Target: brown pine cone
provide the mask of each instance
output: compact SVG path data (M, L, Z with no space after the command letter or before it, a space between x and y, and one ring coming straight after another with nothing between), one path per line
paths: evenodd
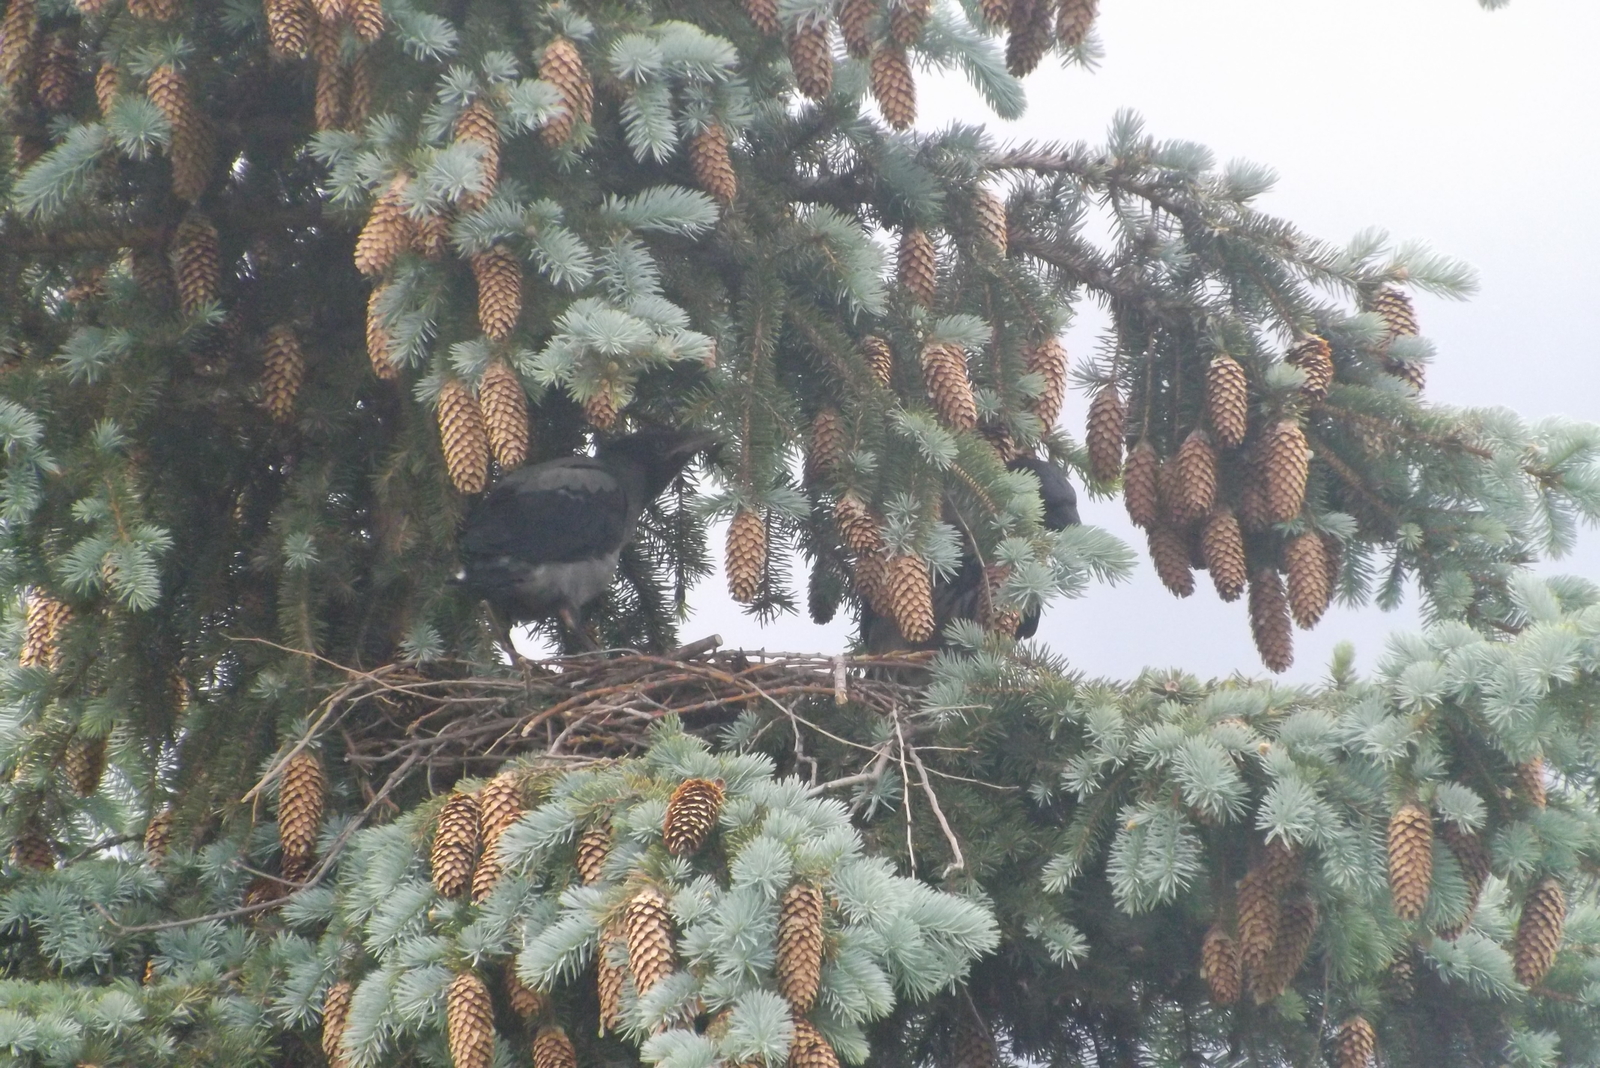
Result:
M77 78L76 46L73 37L61 30L48 36L40 61L37 82L37 96L40 104L48 113L59 113L70 108Z
M1203 429L1196 427L1185 439L1177 452L1173 466L1174 481L1170 504L1174 520L1181 524L1191 523L1204 517L1210 512L1214 501L1217 481L1217 456L1208 436Z
M279 794L278 823L281 852L286 859L305 860L314 856L326 803L327 779L318 755L304 749L291 758L284 767Z
M515 327L522 310L522 268L518 257L504 245L495 245L473 256L471 262L478 289L478 315L480 327L487 336L495 340L505 340Z
M938 283L938 265L937 252L933 241L925 231L912 225L903 231L898 251L898 280L915 302L925 307L931 307L936 300Z
M1129 453L1123 472L1124 500L1130 519L1136 526L1152 528L1159 523L1161 515L1159 487L1159 474L1160 462L1150 441L1142 439Z
M64 603L38 591L33 591L28 595L25 608L25 622L24 639L18 660L21 667L47 667L54 671L60 666L62 651L62 640L66 627L72 622L73 612Z
M876 40L873 23L880 9L877 0L841 0L836 14L848 54L854 58L863 59L869 56Z
M479 839L481 843L481 854L472 879L472 896L475 903L486 899L498 883L503 867L497 848L500 836L518 820L523 812L519 777L515 773L507 772L495 777L481 787L477 797L479 816Z
M376 201L356 241L354 255L355 266L362 274L375 275L385 272L403 252L411 246L415 223L407 213L403 200L410 179L403 175L395 178Z
M808 98L819 101L826 99L831 92L833 76L833 62L830 25L825 18L811 17L798 21L788 36L788 53L798 89Z
M1248 579L1248 568L1244 543L1239 523L1233 513L1224 508L1214 511L1207 519L1201 535L1202 556L1219 597L1226 602L1233 602L1244 592Z
M356 55L349 68L346 120L349 129L359 129L367 123L373 111L377 92L371 49L361 49Z
M469 889L480 846L480 814L477 798L471 793L457 792L452 794L441 810L430 850L430 867L433 884L442 897L458 898Z
M1535 988L1543 981L1553 965L1563 937L1566 914L1566 901L1561 883L1553 877L1546 877L1531 887L1523 902L1522 912L1513 940L1512 954L1516 979L1525 987Z
M1331 600L1332 596L1337 593L1340 583L1343 566L1343 546L1336 536L1326 533L1322 534L1324 560L1326 572L1326 578Z
M1126 410L1115 383L1107 383L1098 390L1089 407L1085 439L1092 481L1104 485L1115 481L1123 466L1122 452Z
M974 191L973 212L981 247L986 248L998 257L1005 257L1009 246L1009 235L1006 204L994 192L987 188L980 186Z
M888 387L892 378L893 366L892 352L886 340L876 336L867 336L862 343L863 354L874 381L880 386Z
M432 212L429 212L414 220L410 245L411 251L432 261L441 261L450 248L449 234L450 220L448 216Z
M1010 31L1006 47L1006 62L1008 71L1017 77L1024 77L1035 69L1054 43L1053 9L1050 0L1011 0L1008 24Z
M527 986L517 974L514 961L507 963L504 969L504 987L507 1000L514 1013L526 1020L543 1013L548 1006L549 1000L545 995Z
M890 0L889 37L894 43L906 47L916 44L922 36L923 30L931 14L931 0Z
M720 123L712 123L691 138L688 150L689 161L696 183L715 200L724 205L731 204L736 197L738 188L737 176L732 164L727 131Z
M380 286L374 288L368 299L366 323L366 341L369 358L377 378L394 381L399 376L400 368L388 359L390 337L382 321L379 305L386 287Z
M929 341L922 350L923 377L927 394L944 423L955 430L974 430L977 425L976 405L967 371L967 355L960 345L947 342Z
M1311 450L1298 421L1284 418L1271 428L1264 442L1259 464L1270 518L1273 523L1288 522L1296 518L1303 507L1311 454Z
M824 898L819 888L806 883L796 883L785 892L780 904L778 927L776 975L778 990L789 1003L795 1014L802 1016L809 1013L815 1002L819 987L824 943Z
M322 1016L321 1047L330 1068L345 1068L349 1060L343 1046L343 1037L347 1028L353 992L350 982L342 981L331 985L325 995Z
M175 820L174 814L170 806L157 811L151 818L143 835L142 844L146 860L153 865L159 865L165 858L170 848Z
M1288 599L1292 615L1297 625L1304 629L1310 629L1316 625L1329 605L1332 592L1328 584L1328 569L1323 540L1316 532L1306 532L1291 538L1284 546L1284 561L1287 578Z
M108 117L120 91L121 74L116 65L109 60L102 60L96 72L94 85L96 101L102 118Z
M1273 525L1264 484L1257 464L1247 461L1241 487L1237 514L1243 531L1254 533L1260 533L1269 530Z
M1206 413L1218 444L1226 448L1232 448L1242 444L1247 434L1249 409L1248 382L1243 366L1227 354L1220 354L1212 361L1207 370Z
M1237 890L1239 963L1243 972L1253 977L1266 968L1276 942L1280 917L1280 891L1268 870L1259 863L1238 882Z
M864 502L852 494L845 494L838 499L835 506L835 521L845 545L853 552L859 554L872 554L882 549L883 543L881 524Z
M820 482L838 468L843 461L848 450L848 439L843 420L834 408L823 408L818 411L812 422L810 444L805 463L805 481L809 484Z
M461 203L464 211L473 211L487 203L497 186L500 174L501 136L494 110L483 97L479 95L457 118L454 131L454 139L457 144L470 144L480 147L480 164L483 180L479 187L463 197Z
M1432 866L1432 821L1428 812L1417 803L1407 803L1399 808L1390 819L1387 834L1388 873L1394 910L1399 919L1410 921L1420 917L1426 905L1431 888Z
M725 795L721 782L691 777L682 783L673 792L669 800L663 824L663 838L669 854L681 857L692 856L703 847L717 823Z
M794 1035L787 1068L840 1068L840 1063L836 1053L828 1041L809 1020L802 1017L794 1019Z
M483 980L472 970L457 975L448 986L446 994L446 1017L448 1046L454 1068L490 1068L493 1058L495 1039L492 998Z
M548 147L557 148L567 143L579 122L587 123L591 120L593 101L593 85L576 44L568 38L558 36L545 47L539 69L540 78L555 87L560 93L563 109L547 121L541 131L541 138Z
M624 915L624 934L628 949L629 965L636 989L642 996L675 969L675 953L673 935L673 923L667 900L655 887L645 887L636 893L626 907Z
M1275 673L1281 673L1293 665L1293 636L1286 594L1279 572L1272 568L1260 568L1252 576L1248 591L1249 611L1253 640L1265 666Z
M0 82L16 97L23 97L28 83L31 79L37 56L38 21L36 0L11 0L0 23Z
M1545 808L1547 804L1547 796L1544 759L1541 755L1516 765L1515 777L1519 794L1531 805L1537 808Z
M1176 596L1181 598L1190 596L1194 590L1194 586L1189 547L1184 533L1162 522L1149 527L1147 531L1150 556L1158 576L1166 587Z
M172 168L172 191L182 200L193 202L199 199L208 182L210 147L204 116L196 105L186 75L168 63L157 68L148 76L146 89L148 97L170 123L169 156Z
M68 783L80 797L89 797L97 792L104 772L107 760L107 739L103 737L91 738L76 734L69 742L63 756L63 770Z
M349 73L342 65L319 62L317 66L314 93L314 124L318 131L336 130L344 128L347 109L347 100L349 84ZM323 26L319 23L318 36L324 32Z
M917 112L915 80L903 45L881 41L872 53L869 72L871 93L878 102L883 119L894 129L905 130L915 122Z
M1083 44L1098 14L1098 0L1059 0L1056 16L1056 35L1059 45L1063 48L1073 48Z
M526 460L529 446L529 423L526 392L516 374L503 360L495 359L486 367L479 386L479 404L489 442L495 459L502 469L510 469L521 465Z
M129 0L127 6L129 13L138 18L164 22L173 20L181 13L182 5L180 0Z
M1199 974L1207 986L1212 1003L1219 1006L1230 1005L1237 1001L1241 992L1241 974L1238 948L1232 938L1219 926L1213 926L1206 935L1201 948Z
M382 36L385 24L385 20L382 9L382 0L346 0L347 13L353 30L358 38L365 42L373 42Z
M540 1028L534 1039L532 1046L532 1056L534 1068L577 1068L578 1063L575 1049L570 1039L560 1026L551 1025Z
M1031 407L1047 433L1056 426L1065 398L1068 378L1068 353L1058 337L1052 335L1037 343L1028 346L1023 353L1027 372L1038 375L1042 379L1044 388ZM1116 447L1120 456L1122 431L1120 418L1116 430ZM1105 419L1114 414L1108 410L1101 413ZM1102 389L1102 394L1108 390L1115 393L1115 388L1108 386ZM1119 408L1121 404L1119 397L1116 402ZM1094 422L1091 415L1090 426Z
M880 551L859 554L854 562L852 570L857 590L875 614L893 618L893 606L889 598L888 580L888 562Z
M985 22L990 26L1003 28L1009 26L1012 14L1012 0L979 0L980 11Z
M601 1032L620 1030L623 1022L622 1000L627 970L621 962L626 962L625 939L614 928L608 927L601 934L597 955L597 967L596 982Z
M963 1003L959 1009L954 1038L954 1051L953 1068L1002 1068L993 1033L987 1022L982 1019L968 999L963 998Z
M580 836L577 844L575 864L584 885L591 885L603 879L604 867L611 851L613 836L609 823L589 827Z
M777 0L743 0L744 10L752 23L761 34L770 37L780 36L782 32L782 25L779 14L779 6Z
M1317 401L1326 397L1336 374L1328 341L1315 335L1308 335L1291 349L1285 357L1287 362L1301 369L1306 379L1301 391L1310 400Z
M1490 855L1477 832L1465 830L1449 820L1441 824L1440 833L1457 862L1468 891L1468 905L1460 920L1438 931L1440 937L1451 942L1463 933L1472 920L1479 902L1483 887L1491 871Z
M269 46L274 56L281 59L304 57L307 53L314 24L312 12L305 0L265 0L265 13Z
M312 0L312 7L319 21L331 25L336 25L348 19L349 14L346 0Z
M581 403L586 421L595 428L604 431L610 430L615 425L618 414L617 397L609 384L602 384L601 388Z
M297 336L292 328L286 325L277 325L269 331L265 341L263 353L262 393L263 405L273 420L280 423L287 423L293 418L295 401L304 380L306 369L306 359Z
M1376 1035L1372 1025L1363 1017L1358 1015L1348 1018L1341 1026L1335 1040L1336 1068L1369 1068L1376 1049Z
M1274 1001L1285 992L1301 969L1314 938L1318 920L1318 913L1314 902L1302 893L1282 900L1273 950L1262 969L1252 976L1252 993L1257 1005Z
M1418 321L1412 301L1407 293L1395 286L1384 286L1375 292L1366 303L1367 310L1378 315L1384 324L1385 334L1380 346L1384 351L1396 337L1415 335L1419 333Z
M765 521L760 513L739 507L729 525L726 542L725 571L729 592L735 601L745 604L753 604L760 594L767 563L767 533Z
M444 459L452 482L459 491L466 494L480 493L486 484L490 449L487 433L477 400L459 379L445 380L438 398L437 416Z
M925 642L933 637L936 625L932 599L931 579L927 562L917 555L903 554L890 558L885 578L887 599L894 619L902 635L913 644Z
M24 828L13 841L10 853L11 862L14 867L38 870L49 870L55 868L55 850L50 840L35 826L29 825Z

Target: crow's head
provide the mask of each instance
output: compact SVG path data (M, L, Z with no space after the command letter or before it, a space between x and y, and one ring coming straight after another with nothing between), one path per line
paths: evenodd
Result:
M716 436L710 432L693 428L680 429L648 428L634 434L601 442L597 452L602 460L621 460L638 466L645 474L646 500L652 500L662 492L698 454L717 444Z
M1039 479L1041 495L1044 506L1043 523L1047 530L1058 531L1080 523L1075 492L1064 473L1057 465L1029 456L1020 456L1011 460L1006 466L1013 471L1030 471Z

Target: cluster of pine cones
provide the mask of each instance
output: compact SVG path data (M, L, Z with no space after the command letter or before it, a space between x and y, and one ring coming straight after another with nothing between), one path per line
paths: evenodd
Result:
M1252 419L1249 377L1243 365L1226 353L1216 355L1206 369L1203 419L1165 456L1148 436L1138 435L1124 459L1124 442L1130 439L1126 405L1115 381L1102 386L1090 403L1085 445L1093 481L1106 486L1121 478L1124 501L1132 523L1146 530L1150 557L1161 581L1176 597L1187 597L1195 591L1194 569L1206 569L1220 598L1230 602L1247 593L1252 637L1265 666L1277 673L1293 663L1293 626L1309 630L1319 622L1330 603L1342 571L1343 545L1333 534L1314 529L1304 506L1313 453L1304 428L1303 411L1326 399L1336 374L1330 346L1322 337L1304 334L1284 357L1305 375L1295 403L1263 419ZM1368 302L1387 327L1382 349L1386 369L1420 389L1422 368L1387 357L1393 339L1417 333L1416 319L1407 295L1387 286ZM1299 533L1283 534L1274 529L1280 524L1299 524Z

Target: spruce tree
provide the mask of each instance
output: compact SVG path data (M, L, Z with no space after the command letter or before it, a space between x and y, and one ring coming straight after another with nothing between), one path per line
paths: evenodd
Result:
M1471 273L1446 258L1369 233L1338 248L1256 208L1270 175L1118 117L1103 144L1006 145L969 126L916 133L916 69L961 71L1002 118L1021 112L1024 76L1049 55L1084 64L1097 55L1094 0L595 3L471 0L7 0L0 27L6 158L0 161L0 495L5 663L0 690L0 1052L17 1065L659 1065L1336 1064L1600 1064L1595 703L1600 697L1600 588L1529 571L1600 514L1599 428L1431 404L1424 373L1433 356L1409 293L1468 294ZM722 448L652 505L591 625L610 654L506 665L485 609L453 583L462 516L504 472L660 424L711 428ZM1393 640L1366 678L1344 649L1318 687L1150 673L1124 683L1082 678L1064 654L1011 639L1020 614L1128 573L1133 551L1096 528L1045 529L1035 477L1006 463L1026 454L1069 466L1094 493L1122 495L1168 588L1192 596L1202 567L1279 673L1330 603L1424 597L1428 629ZM934 583L981 565L985 607L946 626L938 655L859 648L777 660L682 641L675 623L708 563L707 524L726 518L731 592L759 619L791 610L889 621L911 645L935 637ZM1112 311L1104 346L1072 367L1059 335L1085 300ZM1069 384L1093 397L1081 435L1057 422Z

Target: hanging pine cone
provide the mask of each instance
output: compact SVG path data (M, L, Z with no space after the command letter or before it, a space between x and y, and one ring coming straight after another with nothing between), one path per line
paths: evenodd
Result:
M492 452L501 469L510 469L519 466L526 460L529 446L529 423L526 392L514 371L502 359L494 359L485 370L479 385L479 404Z
M1224 508L1214 511L1207 519L1201 534L1202 556L1219 597L1226 602L1233 602L1244 592L1248 579L1248 570L1245 547L1239 523L1233 513Z
M1428 812L1417 803L1407 803L1399 808L1390 819L1387 834L1388 872L1394 911L1400 919L1410 921L1420 917L1429 897L1432 874L1432 821Z
M1003 258L1007 254L1009 243L1007 211L1005 204L993 191L981 186L974 191L973 212L979 239L978 247L990 250L995 256Z
M1011 0L1008 23L1010 30L1006 47L1006 63L1008 71L1017 77L1023 77L1032 72L1050 49L1053 43L1053 12L1050 0Z
M607 432L615 425L618 414L617 397L610 385L603 383L599 389L582 402L582 407L586 421L595 428Z
M545 47L539 69L540 78L557 88L563 108L550 118L541 129L541 138L548 147L557 148L567 143L579 122L588 123L591 118L593 102L593 85L576 44L567 37L556 37Z
M1331 601L1332 596L1338 591L1342 574L1343 560L1343 545L1334 535L1325 532L1320 535L1323 543L1323 553L1326 575L1326 579Z
M725 794L721 782L691 777L682 783L673 791L668 803L663 826L663 838L669 854L680 857L692 856L702 848L717 824Z
M514 1013L526 1020L543 1013L548 1006L548 998L539 992L528 987L517 974L514 961L506 963L503 974L506 998Z
M1239 881L1237 889L1239 964L1243 972L1253 977L1266 968L1276 942L1280 917L1280 890L1267 866L1258 864Z
M360 40L370 43L379 39L382 35L385 23L382 7L382 0L346 0L346 9L353 31Z
M1115 383L1107 383L1098 390L1089 407L1085 439L1091 478L1094 482L1104 485L1113 482L1123 467L1122 455L1126 410Z
M284 767L279 794L278 825L281 851L284 857L300 860L313 858L326 804L327 780L321 761L315 753L303 749L291 758Z
M1068 375L1068 353L1058 337L1052 335L1039 342L1028 346L1023 353L1027 372L1040 376L1044 386L1039 396L1033 401L1032 408L1046 432L1053 429L1059 417L1066 394ZM1116 421L1116 447L1120 456L1123 418L1119 416ZM1109 384L1101 392L1117 392ZM1114 401L1119 412L1121 408L1120 396ZM1109 410L1101 414L1108 418L1112 414ZM1094 420L1092 415L1089 423L1092 428Z
M890 5L889 34L890 40L904 48L917 43L922 36L923 30L931 14L931 0L891 0Z
M859 554L873 554L883 547L882 526L866 504L852 494L845 494L838 499L835 506L835 521L845 545L853 552Z
M471 263L478 290L478 316L480 327L487 336L495 340L505 340L515 327L522 310L522 268L518 257L508 248L498 244L472 257Z
M809 484L820 482L833 472L843 463L848 447L848 439L843 420L834 408L823 408L818 411L812 422L809 448L806 455L805 470L805 481Z
M929 341L922 350L923 377L927 394L944 423L955 430L974 430L977 424L976 404L967 370L967 355L960 345L948 342Z
M767 37L779 37L782 32L782 25L779 14L779 6L777 0L742 0L744 9L748 17L759 32Z
M1225 353L1213 359L1207 370L1206 413L1218 444L1226 448L1232 448L1242 444L1247 434L1249 409L1247 376L1242 365Z
M1012 0L979 0L979 6L983 19L988 25L999 28L1007 27L1010 23L1012 14Z
M1328 341L1315 335L1309 335L1293 347L1285 357L1287 362L1301 369L1305 377L1302 393L1310 400L1317 401L1326 397L1336 374Z
M319 21L329 25L336 25L345 21L348 17L348 13L346 0L312 0L312 7Z
M837 570L823 561L819 561L809 572L807 590L807 612L812 621L819 625L828 625L836 615L844 594L843 581Z
M209 167L209 140L203 116L196 105L185 75L169 63L156 68L147 79L147 96L170 124L169 155L172 168L172 191L182 200L193 202L199 199L207 184Z
M881 616L893 619L893 606L890 600L888 581L888 561L880 551L858 554L852 569L856 588L873 612Z
M603 879L604 867L611 851L613 836L610 824L600 824L587 829L580 835L576 850L576 867L584 885L591 885Z
M785 892L780 903L778 923L776 977L779 993L786 999L797 1017L811 1012L819 989L823 950L824 899L821 890L809 883L796 883Z
M449 250L450 244L449 238L450 220L448 216L436 213L430 211L413 221L410 245L411 251L432 261L441 261Z
M1173 519L1180 524L1191 523L1207 515L1211 510L1214 501L1217 481L1217 456L1208 436L1203 429L1197 427L1185 438L1176 455L1173 470L1174 483L1170 503Z
M1298 422L1292 419L1285 419L1278 422L1269 432L1264 442L1260 463L1260 470L1270 518L1273 523L1288 522L1296 518L1303 507L1311 453L1311 449Z
M181 11L181 0L129 0L127 6L129 13L138 18L167 22L175 19Z
M788 1068L840 1068L838 1057L831 1045L809 1020L802 1017L794 1019L794 1035L788 1062Z
M60 666L63 634L73 618L71 609L62 602L37 591L28 594L26 603L24 639L20 652L19 661L21 667L47 667L54 671Z
M1302 967L1315 935L1318 919L1318 913L1314 902L1302 893L1285 898L1281 904L1273 950L1262 969L1251 977L1252 996L1258 1005L1274 1001L1285 992Z
M1261 568L1254 573L1249 584L1248 601L1250 620L1254 642L1265 666L1275 673L1281 673L1293 665L1293 636L1286 594L1279 572L1272 568Z
M501 835L520 818L522 811L520 781L514 773L502 773L489 781L480 790L477 797L479 820L480 857L473 873L471 891L474 902L483 902L492 892L504 870L497 848Z
M67 781L79 796L88 797L97 792L106 766L107 758L107 741L104 737L92 738L77 735L71 739L63 755L63 770Z
M1059 45L1063 48L1076 48L1084 42L1097 16L1098 0L1059 0L1056 16L1056 35Z
M454 1068L490 1068L493 1058L495 1042L492 998L483 980L473 970L459 973L449 984L446 994L446 1017L448 1046Z
M0 23L0 81L14 96L23 97L35 63L38 28L36 0L11 0Z
M343 1047L343 1039L348 1023L353 993L352 985L345 980L331 985L325 995L322 1013L321 1047L330 1068L345 1068L349 1059Z
M49 870L55 867L55 852L52 843L36 826L30 825L24 828L13 841L10 852L10 857L13 867L37 870Z
M738 182L731 160L727 130L719 123L711 123L693 137L687 149L691 170L697 184L716 201L724 205L732 204L737 194Z
M1467 888L1467 906L1460 920L1437 931L1447 941L1454 941L1471 923L1480 899L1483 887L1491 871L1490 856L1479 835L1475 832L1463 829L1452 821L1444 821L1441 825L1440 833L1456 860Z
M430 865L432 882L440 895L447 898L457 898L469 889L480 846L480 814L478 800L473 794L457 792L452 794L441 810L430 850Z
M1233 939L1219 926L1213 926L1206 935L1201 948L1199 974L1207 986L1211 1002L1217 1006L1231 1005L1237 1001L1241 992L1241 975L1238 949Z
M1271 529L1272 521L1265 486L1257 464L1246 462L1237 513L1243 531L1254 533L1260 533Z
M878 102L883 119L895 130L905 130L915 122L917 112L915 80L911 70L904 46L888 42L880 42L872 54L869 71L871 93Z
M463 197L461 201L463 210L470 211L478 209L489 200L498 184L500 174L501 136L494 110L483 97L479 96L457 118L454 131L454 139L457 144L476 145L480 150L479 162L483 180L479 187Z
M1518 792L1531 806L1538 808L1545 808L1547 804L1547 796L1545 776L1545 763L1543 757L1539 756L1516 765L1515 776Z
M1367 302L1367 310L1378 315L1385 326L1385 335L1379 346L1385 351L1394 338L1419 334L1418 321L1411 298L1404 291L1392 286L1384 286L1375 292Z
M269 46L274 56L281 59L304 57L308 50L313 27L313 14L305 0L265 0L265 13Z
M1415 968L1411 949L1407 945L1391 963L1387 975L1388 984L1396 999L1402 1001L1408 1000L1415 995Z
M1323 540L1316 532L1306 532L1289 539L1284 548L1284 562L1287 575L1288 600L1293 618L1302 629L1312 629L1320 619L1330 603L1331 590L1328 584L1328 570Z
M575 1048L564 1030L560 1026L550 1025L540 1028L532 1043L532 1057L534 1068L577 1068L578 1063Z
M286 325L274 326L268 333L263 348L262 398L264 406L273 420L280 423L286 423L292 420L296 398L304 380L306 368L306 359L297 336L292 328Z
M1363 1017L1358 1015L1348 1018L1341 1026L1335 1040L1336 1068L1369 1068L1376 1049L1376 1035L1372 1025Z
M315 126L318 131L338 130L345 126L349 80L349 71L336 58L331 61L319 59L316 66L313 113ZM325 24L319 22L314 33L313 53L332 51L337 58L337 33Z
M372 113L376 97L375 74L373 66L371 49L361 49L356 55L349 68L346 122L350 129L360 129L366 124Z
M39 68L37 84L37 94L40 105L48 112L55 113L66 111L70 107L77 77L77 62L75 41L67 32L59 31L50 35L46 42Z
M954 1059L952 1068L1000 1068L1001 1064L992 1031L967 1000L963 999L963 1004L958 1011L954 1041Z
M142 840L142 847L147 861L153 865L159 865L165 858L170 848L174 824L174 813L170 807L165 807L154 814L147 825Z
M490 449L487 433L477 400L460 380L451 378L445 381L439 393L437 415L446 466L455 488L466 495L482 492L486 482Z
M193 315L207 305L217 301L221 277L221 268L217 229L202 215L191 211L179 225L172 239L171 265L179 296L181 309L185 315Z
M94 86L96 100L102 119L108 117L120 91L121 75L117 66L109 60L103 60L96 72Z
M893 356L889 345L882 337L868 336L862 342L863 353L872 376L879 386L887 387L892 379L893 365Z
M760 594L767 563L767 534L765 521L758 512L740 508L736 512L728 528L726 544L725 571L729 592L735 601L745 604L753 604Z
M623 1022L622 996L627 975L625 938L612 927L607 927L601 934L597 955L596 983L600 1022L602 1032L620 1030Z
M626 907L624 915L624 934L628 949L629 965L636 989L641 997L675 969L675 955L671 914L666 898L655 887L645 887L634 895Z
M932 639L936 624L933 606L931 579L927 562L917 555L901 554L889 559L886 577L886 593L891 615L905 639L915 645Z
M854 58L863 59L870 55L876 39L872 24L879 10L878 0L841 0L837 13L840 30L846 46L847 53Z
M403 198L410 180L402 175L395 178L376 201L356 241L354 255L355 266L363 274L376 275L385 272L402 253L409 249L414 231L414 222L406 211Z
M1552 967L1563 937L1566 914L1566 901L1561 883L1553 877L1546 877L1531 887L1523 902L1522 912L1514 935L1512 951L1515 978L1525 987L1534 988L1541 983Z
M1136 526L1152 528L1160 521L1159 460L1152 445L1143 438L1129 453L1123 470L1124 500L1130 519Z
M831 92L833 75L833 61L829 23L825 18L812 17L799 20L787 36L788 52L797 87L802 94L813 100L825 100Z
M1164 523L1158 523L1149 527L1147 531L1150 556L1158 576L1164 585L1176 596L1182 598L1190 596L1194 590L1194 581L1191 566L1190 552L1187 539L1182 532Z
M925 307L932 307L937 295L938 273L937 252L933 241L925 231L918 227L913 226L905 229L901 238L898 255L898 280L913 300Z
M377 287L372 291L367 302L366 333L367 352L375 374L382 380L393 380L399 376L399 367L390 361L388 357L390 338L383 324L380 306L386 287Z

